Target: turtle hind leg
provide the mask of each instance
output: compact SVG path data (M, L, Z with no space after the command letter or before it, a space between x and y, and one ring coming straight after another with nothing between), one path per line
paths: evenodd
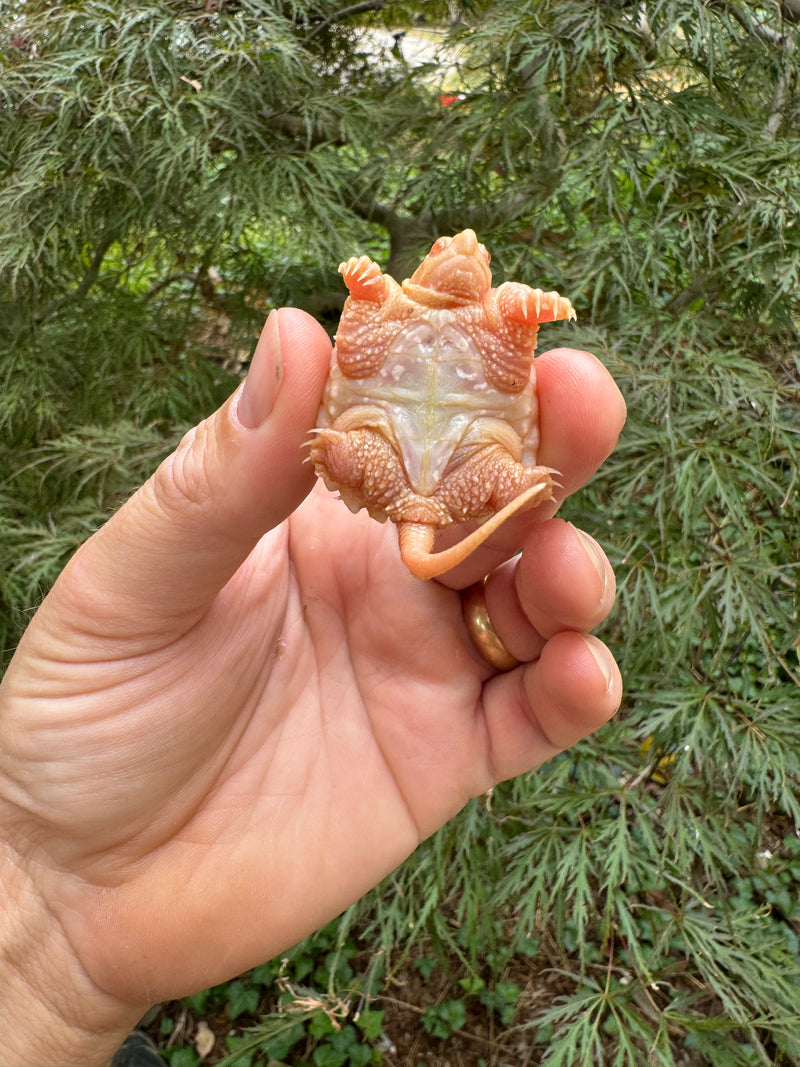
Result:
M503 510L521 494L535 487L540 487L537 504L552 497L554 471L544 467L529 467L518 462L501 444L490 444L477 451L447 474L435 494L455 521L463 521L482 517Z
M373 518L384 522L388 516L396 522L401 519L440 526L451 521L443 505L435 499L421 497L410 488L402 460L391 443L380 430L360 427L338 430L334 428L319 430L310 443L310 459L317 473L329 490L338 492L351 511L357 512L363 506Z

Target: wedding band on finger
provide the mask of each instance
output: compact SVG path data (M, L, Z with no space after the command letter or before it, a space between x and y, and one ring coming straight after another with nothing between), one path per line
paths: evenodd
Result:
M503 672L508 671L519 665L520 661L513 656L503 643L492 625L486 602L484 578L461 592L463 616L467 631L474 647L485 661L494 669Z

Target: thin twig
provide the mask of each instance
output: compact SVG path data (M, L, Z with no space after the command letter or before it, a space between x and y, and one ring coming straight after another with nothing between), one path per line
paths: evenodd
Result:
M170 274L153 285L145 294L145 299L151 299L164 289L176 282L183 281L189 281L196 283L200 272L189 272L183 271Z

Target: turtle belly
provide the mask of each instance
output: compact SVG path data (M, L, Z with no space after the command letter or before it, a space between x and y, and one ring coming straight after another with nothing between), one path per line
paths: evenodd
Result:
M358 411L358 423L389 431L407 474L409 486L420 496L431 497L437 490L457 448L467 439L473 444L481 437L480 420L502 420L523 436L531 425L532 399L529 391L512 398L487 384L480 355L474 341L456 320L453 312L444 309L429 312L425 319L403 327L389 344L383 364L377 374L361 379L346 378L338 369L332 373L326 395L327 414L333 421L349 410Z
M478 413L485 410L485 398L481 397L489 388L484 379L480 357L470 337L453 322L439 322L433 314L431 320L415 323L400 332L390 346L379 376L385 384L391 419L410 486L422 496L430 496L436 491L455 450Z

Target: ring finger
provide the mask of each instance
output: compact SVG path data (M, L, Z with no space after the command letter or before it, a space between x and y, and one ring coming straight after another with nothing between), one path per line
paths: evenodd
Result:
M486 607L494 630L511 655L524 663L538 658L546 640L561 630L590 631L606 618L614 602L615 582L613 571L603 551L593 538L561 519L552 519L532 528L526 540L521 556L503 565L488 576L485 586Z

